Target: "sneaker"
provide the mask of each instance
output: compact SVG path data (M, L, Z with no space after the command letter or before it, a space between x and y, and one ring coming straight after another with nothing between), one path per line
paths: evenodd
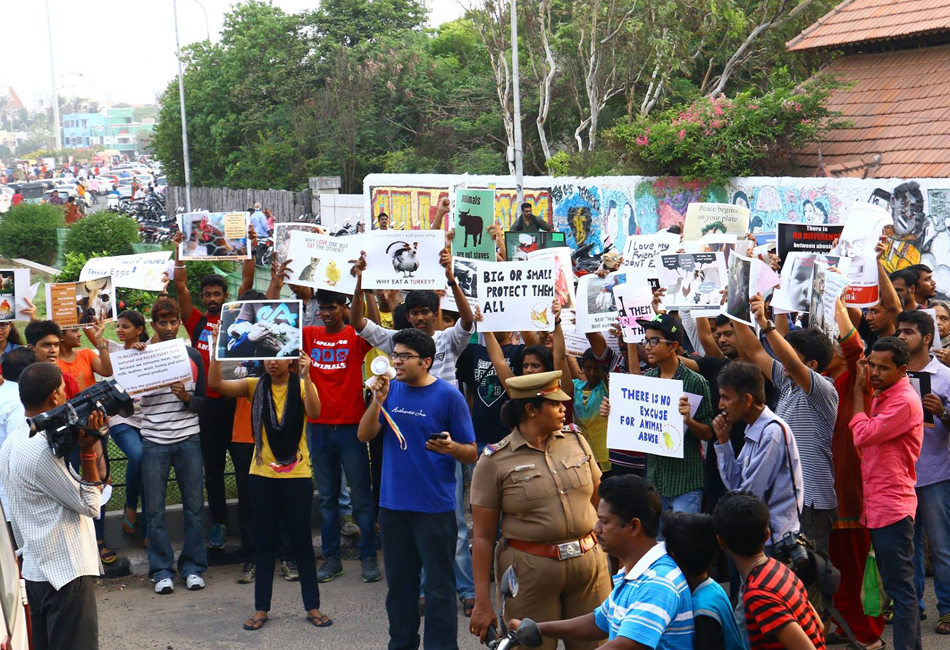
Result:
M199 590L205 588L205 583L201 576L197 574L192 574L186 577L186 585L187 589L194 591Z
M155 587L155 593L164 595L172 593L174 589L174 584L172 578L165 578L156 582Z
M226 526L223 524L214 524L211 529L208 539L208 544L209 548L217 550L223 549L225 547L227 534Z
M343 568L340 558L326 558L319 569L317 575L319 583L327 583L338 577L343 575Z
M341 534L345 536L360 536L361 532L353 516L351 515L345 515L340 518Z
M368 557L361 560L362 581L369 583L380 581L381 576L376 557Z
M248 584L254 582L256 578L256 566L254 562L245 562L238 579L238 584Z
M287 581L298 581L300 578L296 563L295 561L290 560L286 561L280 561L280 575Z

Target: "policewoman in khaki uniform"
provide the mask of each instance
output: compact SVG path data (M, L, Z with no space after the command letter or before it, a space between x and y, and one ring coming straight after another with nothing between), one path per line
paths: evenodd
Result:
M490 571L494 551L495 576L500 578L510 565L514 567L520 584L517 596L507 600L505 618L531 618L538 622L567 619L592 612L610 594L611 582L607 556L598 545L593 530L596 520L597 489L602 475L586 439L577 431L563 431L565 406L570 397L560 389L561 370L508 378L506 385L510 399L502 409L503 422L514 429L504 440L486 447L475 468L470 492L474 524L473 562L476 600L469 631L483 639L488 626L498 626L490 599ZM585 650L598 647L598 642L567 642L566 650ZM546 638L543 649L554 650L558 640ZM502 539L496 543L500 518Z

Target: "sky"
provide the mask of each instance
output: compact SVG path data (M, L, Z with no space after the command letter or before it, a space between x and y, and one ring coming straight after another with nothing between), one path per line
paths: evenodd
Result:
M51 24L55 70L58 78L71 73L86 73L95 77L101 96L99 101L124 102L135 104L154 103L156 96L177 73L173 6L171 0L48 0L52 17ZM47 37L47 16L44 0L0 0L0 24L6 25L0 47L0 87L12 86L25 105L34 109L36 100L50 95L49 41ZM177 0L180 46L205 39L207 28L215 42L224 17L234 0L199 0L207 11L207 21L198 0ZM430 0L430 26L458 18L472 0ZM318 6L318 0L272 0L274 4L290 14Z

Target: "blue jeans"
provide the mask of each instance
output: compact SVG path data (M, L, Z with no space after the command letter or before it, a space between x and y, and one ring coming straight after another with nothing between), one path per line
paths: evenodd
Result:
M207 568L207 557L204 543L202 514L204 502L202 486L202 460L200 439L196 434L178 442L166 445L154 443L146 439L142 439L142 468L144 488L145 509L148 523L148 541L149 575L153 582L173 577L174 554L168 536L165 514L165 498L170 469L174 467L177 481L182 500L184 523L184 541L178 561L178 572L183 576L203 573Z
M915 578L913 565L914 547L914 521L908 516L892 524L881 528L873 528L869 530L884 591L893 601L893 650L922 650L919 606L914 582Z
M700 513L702 498L702 490L695 490L673 497L661 497L663 511L670 510L678 512L693 513Z
M920 611L924 611L925 578L923 532L925 528L929 540L934 570L934 588L937 599L937 605L940 616L950 613L950 480L916 489L918 501L914 540L915 552L914 556L915 582Z
M376 557L375 523L368 452L366 443L359 441L357 437L358 425L328 425L309 423L308 428L310 450L319 497L318 501L321 517L322 552L325 558L340 558L340 506L341 466L349 483L354 517L361 532L358 548L361 559Z
M141 492L142 476L141 464L142 460L142 441L139 430L128 424L121 423L110 427L109 434L116 444L125 454L128 460L126 468L125 483L126 498L125 507L133 511L137 510L139 498Z

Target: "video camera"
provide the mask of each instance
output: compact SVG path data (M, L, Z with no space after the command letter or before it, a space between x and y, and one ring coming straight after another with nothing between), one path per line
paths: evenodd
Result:
M77 443L80 430L84 429L89 416L98 410L108 416L120 415L124 417L131 417L134 408L132 399L115 380L105 380L90 386L62 405L28 419L31 437L41 431L45 431L50 448L58 458L68 458ZM91 435L104 436L92 430Z

